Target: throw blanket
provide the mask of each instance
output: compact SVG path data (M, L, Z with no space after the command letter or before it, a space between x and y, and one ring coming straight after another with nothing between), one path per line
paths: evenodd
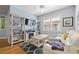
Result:
M64 48L65 44L63 43L62 42L60 39L54 39L50 42L48 42L51 46L52 44L52 49L55 50L59 50L64 51Z

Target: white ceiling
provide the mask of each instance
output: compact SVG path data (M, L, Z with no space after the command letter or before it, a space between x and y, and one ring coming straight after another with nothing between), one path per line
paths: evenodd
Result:
M71 5L44 5L44 8L40 8L40 5L18 5L19 8L23 9L23 10L33 14L33 15L37 16L42 15L48 13L53 12L60 9L70 6Z

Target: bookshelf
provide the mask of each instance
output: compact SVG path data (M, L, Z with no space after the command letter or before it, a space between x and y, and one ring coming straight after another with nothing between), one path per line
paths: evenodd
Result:
M25 18L23 18L23 17L11 14L10 15L10 40L9 40L11 45L16 44L14 43L24 42L25 40L25 33L22 29L24 25L25 27Z

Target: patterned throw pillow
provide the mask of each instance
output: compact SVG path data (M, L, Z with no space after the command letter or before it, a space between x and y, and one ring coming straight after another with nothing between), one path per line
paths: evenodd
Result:
M69 35L65 32L63 35L63 39L66 40L68 36Z

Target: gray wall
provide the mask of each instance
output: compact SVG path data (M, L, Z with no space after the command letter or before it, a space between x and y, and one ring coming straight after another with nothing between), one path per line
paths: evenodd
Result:
M73 25L75 23L74 19L75 21L75 6L70 6L65 8L64 8L51 13L44 15L38 16L38 19L41 21L40 28L42 34L47 34L51 35L65 32L65 31L74 30L75 28L75 26L71 27L63 27L62 22L63 18L68 17L74 16L72 17L74 17L73 22L74 22ZM47 33L43 31L42 23L43 25L42 21L49 18L54 16L58 16L58 14L61 18L61 24L60 22L61 27L61 31L59 32L47 32Z
M6 18L5 23L6 21L6 26L5 30L2 30L0 26L0 39L5 38L7 38L10 31L9 26L10 25L9 22L9 9L10 11L9 5L0 5L0 16L5 16Z

